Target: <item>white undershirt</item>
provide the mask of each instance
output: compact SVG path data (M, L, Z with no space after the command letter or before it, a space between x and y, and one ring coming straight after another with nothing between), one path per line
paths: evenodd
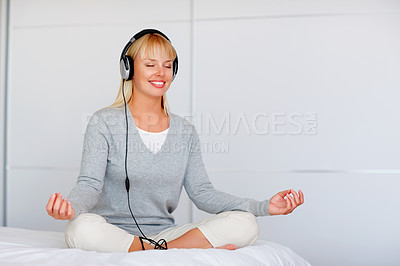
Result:
M161 132L151 132L145 131L137 127L137 129L141 137L143 142L149 150L153 152L155 154L160 150L167 136L169 128Z

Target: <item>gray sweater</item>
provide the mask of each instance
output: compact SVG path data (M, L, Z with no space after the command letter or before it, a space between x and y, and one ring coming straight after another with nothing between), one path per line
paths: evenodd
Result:
M130 202L133 213L143 232L147 235L153 235L175 225L172 213L177 207L182 188L185 187L187 194L198 208L209 213L218 213L231 210L240 210L250 212L257 216L268 215L268 200L260 202L252 199L239 198L215 189L209 179L201 155L201 144L197 133L193 125L185 119L174 114L170 114L170 123L167 137L159 152L154 154L145 146L136 128L134 120L128 108L129 139L128 144L128 174L130 181ZM119 227L134 235L140 235L129 211L125 186L125 167L124 163L126 130L124 107L115 108L107 107L96 112L89 121L85 134L80 173L75 186L68 197L76 213L75 217L82 213L89 212L101 215L110 223Z

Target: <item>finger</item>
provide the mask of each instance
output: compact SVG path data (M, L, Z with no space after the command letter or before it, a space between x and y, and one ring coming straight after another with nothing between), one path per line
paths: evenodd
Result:
M290 191L290 189L286 190L276 193L278 194L276 195L280 195L281 197L285 197Z
M68 219L72 219L74 217L75 213L70 202L68 202L68 210L67 215L68 213Z
M298 195L297 194L295 190L291 190L291 194L292 194L294 199L296 203L296 207L297 206L301 204L301 202Z
M285 213L283 214L287 214L290 213L291 207L292 209L292 204L289 198L289 196L285 198L287 204Z
M67 207L67 200L65 199L63 199L61 205L59 213L61 219L65 219L66 218L65 215L66 217Z
M49 215L51 215L52 211L53 211L53 207L56 196L55 192L54 194L51 195L48 202L46 206L46 210Z
M54 218L59 219L59 212L61 205L62 197L61 193L57 193L56 199L54 204L53 207L53 212Z
M72 209L72 205L69 201L68 204L68 215L67 219L71 219L74 218L75 214L75 212L73 208Z
M304 195L302 191L300 189L299 191L299 195L301 202L302 205L304 202Z
M288 197L291 203L291 208L289 212L290 214L297 206L297 205L293 197L292 197L288 195L287 197Z

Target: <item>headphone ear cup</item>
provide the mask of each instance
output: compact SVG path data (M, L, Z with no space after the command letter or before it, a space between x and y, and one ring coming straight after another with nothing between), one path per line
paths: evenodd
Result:
M173 62L173 80L174 80L176 75L178 71L178 58L176 54L176 57L174 61Z
M126 56L126 63L128 67L127 66L127 70L129 70L128 76L127 80L131 80L133 78L134 70L134 63L133 59L129 56Z

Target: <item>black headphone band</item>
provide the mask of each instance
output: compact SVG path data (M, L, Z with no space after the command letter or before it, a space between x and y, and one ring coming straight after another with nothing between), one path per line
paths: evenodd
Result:
M135 34L129 41L125 46L121 54L120 60L122 60L125 55L126 57L126 54L129 48L133 43L135 41L144 36L148 34L158 34L162 36L166 39L171 43L170 39L163 33L155 29L145 29Z

